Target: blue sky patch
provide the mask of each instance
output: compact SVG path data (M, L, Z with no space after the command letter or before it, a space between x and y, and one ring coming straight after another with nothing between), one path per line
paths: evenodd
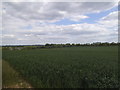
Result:
M82 19L79 21L78 22L67 19L63 19L54 23L50 23L52 24L59 25L68 25L75 24L86 23L93 24L97 22L97 21L103 17L107 16L109 13L116 11L118 11L118 6L114 7L112 9L105 11L99 12L101 13L95 13L87 14L85 15L89 17L90 18Z

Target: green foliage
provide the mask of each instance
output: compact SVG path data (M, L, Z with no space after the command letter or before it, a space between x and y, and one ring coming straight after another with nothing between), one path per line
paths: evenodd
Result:
M14 50L13 51L7 50L3 50L3 59L10 63L18 72L20 72L23 77L32 85L37 88L57 88L61 87L68 88L66 87L73 88L89 88L87 87L94 88L117 88L118 86L118 48L117 46L101 47L97 47L89 46L87 47L73 47L63 48L41 49L21 50L22 51Z

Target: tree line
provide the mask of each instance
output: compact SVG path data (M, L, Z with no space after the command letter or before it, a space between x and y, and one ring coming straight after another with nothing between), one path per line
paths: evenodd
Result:
M72 43L60 44L47 44L49 43L45 44L45 47L68 47L81 46L115 46L120 44L118 43L113 42L111 43L107 42L101 43L103 42L97 42L93 43L88 43L82 44L78 43L76 44L74 43L70 44Z
M86 46L115 46L120 45L120 43L111 42L113 43L106 42L102 43L103 42L97 42L93 43L85 43L87 44L74 43L70 44L72 43L60 44L51 44L47 43L44 45L13 45L15 46L9 45L3 46L2 45L3 49L8 49L8 48L12 50L16 50L27 49L33 49L46 48L56 48L69 47L73 47Z

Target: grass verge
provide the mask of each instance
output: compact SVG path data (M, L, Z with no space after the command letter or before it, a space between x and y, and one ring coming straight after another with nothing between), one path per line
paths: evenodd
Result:
M2 83L3 86L1 87L6 88L31 88L31 85L29 84L23 79L22 78L19 74L19 73L14 70L9 64L9 63L4 60L2 62L2 79L3 83L2 81L3 85Z

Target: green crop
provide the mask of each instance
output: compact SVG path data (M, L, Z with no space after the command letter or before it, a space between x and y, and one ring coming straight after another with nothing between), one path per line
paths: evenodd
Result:
M14 51L7 50L3 50L3 60L6 60L14 69L20 73L25 80L30 83L33 87L38 88L117 88L118 86L118 47L116 46L109 46L103 47L105 46L97 47L91 46L85 47L73 47L45 49L40 49L20 50L12 50Z

